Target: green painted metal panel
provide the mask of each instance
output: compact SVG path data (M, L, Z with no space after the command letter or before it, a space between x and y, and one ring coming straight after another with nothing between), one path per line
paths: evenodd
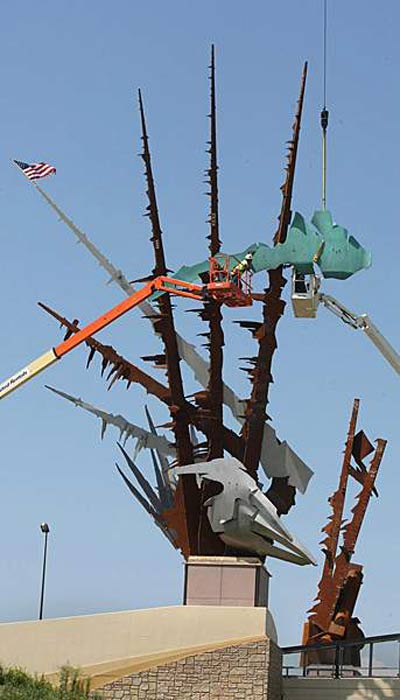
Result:
M295 213L285 242L272 247L260 242L249 245L245 250L231 254L231 267L243 259L248 252L253 252L253 267L255 273L276 268L281 265L294 266L297 270L306 274L312 274L315 264L320 270L324 278L346 279L358 271L368 268L371 264L371 253L362 247L354 237L348 233L347 229L339 225L333 223L331 211L315 211L311 223L307 223L300 213ZM200 263L190 266L183 266L174 274L174 278L192 282L199 282L201 273L207 272L210 266L207 259Z

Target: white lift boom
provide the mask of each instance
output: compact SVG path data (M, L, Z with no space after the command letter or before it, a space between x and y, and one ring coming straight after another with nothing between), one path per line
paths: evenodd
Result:
M400 356L393 347L381 333L366 314L357 315L332 296L319 292L320 284L320 278L314 274L308 275L300 273L293 268L292 281L292 292L291 297L294 316L298 318L316 318L318 307L321 303L344 322L356 330L362 329L383 356L396 372L400 375Z
M398 374L400 374L400 356L389 342L380 332L371 320L367 314L356 315L335 298L327 294L319 293L318 295L319 301L329 310L341 319L345 323L357 330L362 329L379 351Z

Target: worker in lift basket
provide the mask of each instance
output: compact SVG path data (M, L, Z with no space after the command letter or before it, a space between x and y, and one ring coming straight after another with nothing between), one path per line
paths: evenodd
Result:
M253 255L250 251L242 261L237 264L232 270L232 283L241 288L241 280L245 272L252 273L254 272L253 261Z

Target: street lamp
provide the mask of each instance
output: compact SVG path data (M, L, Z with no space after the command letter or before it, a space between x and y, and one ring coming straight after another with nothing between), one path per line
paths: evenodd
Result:
M48 535L50 530L49 525L44 521L40 526L41 531L44 535L44 541L43 560L42 571L41 594L40 598L39 619L41 620L43 617L44 595L45 585L46 570L47 558L47 553Z

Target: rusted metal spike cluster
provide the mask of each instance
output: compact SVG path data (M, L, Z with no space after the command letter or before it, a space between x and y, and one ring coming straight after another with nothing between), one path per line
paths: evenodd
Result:
M124 376L120 375L117 379L124 379L130 383L139 383L150 394L154 396L167 406L171 406L171 396L168 388L143 371L138 367L119 354L110 346L104 345L92 337L87 339L86 343L90 349L90 353L94 351L100 354L102 358L102 367L104 362L111 364L115 363L119 367L124 367ZM200 399L201 391L194 395L198 406L194 406L185 398L184 407L191 424L208 438L209 434L209 411L203 409L203 405ZM224 426L222 429L224 449L238 459L243 460L243 447L239 436L232 430ZM70 321L43 303L38 303L41 307L61 324L73 333L79 332L79 325Z
M130 383L139 383L149 392L169 407L173 416L173 406L169 389L120 355L110 346L103 345L93 338L89 338L86 343L90 349L89 360L93 359L95 353L99 353L102 358L102 377L107 367L111 365L111 372L114 376L112 383L119 379L125 379L130 387ZM207 552L218 554L222 553L220 541L212 532L207 519L201 518L196 524L197 529L192 525L192 541L191 545L185 534L188 522L184 515L180 511L183 507L183 487L178 486L175 503L173 507L168 508L165 516L168 520L168 526L177 532L177 540L185 558L191 553L200 553L205 548ZM192 405L185 399L183 403L189 422L209 438L209 422L208 413ZM43 303L39 303L41 307L61 324L70 334L79 332L79 323L70 321ZM231 430L223 428L223 443L228 452L239 458L238 443L239 437ZM165 427L175 429L175 421ZM196 497L200 499L200 494L195 483L196 489ZM180 483L187 481L192 477L185 477ZM200 506L196 511L200 517L201 511ZM199 542L198 532L202 532L202 537ZM193 505L193 498L190 502L191 509Z
M101 370L101 375L104 376L106 368L110 368L109 372L106 379L112 379L108 389L117 381L127 381L127 388L134 383L140 384L149 393L155 396L160 400L167 405L171 405L171 396L168 387L159 382L135 365L116 352L112 346L102 344L97 340L91 337L85 341L90 350L86 366L89 367L96 353L102 357ZM54 318L71 333L76 333L80 330L78 322L72 322L41 302L38 305Z
M370 498L375 491L375 483L387 442L379 437L374 448L363 431L356 432L356 428L359 409L359 400L355 398L353 406L345 448L338 488L328 500L332 510L328 524L321 530L326 536L322 542L325 560L315 605L311 609L309 618L304 629L303 640L304 644L312 644L320 640L329 643L338 638L344 638L351 632L352 637L362 638L362 633L358 626L358 620L352 617L358 594L362 581L362 566L351 561ZM356 497L355 506L351 509L352 517L344 524L343 516L347 489L350 476L363 486ZM373 453L369 467L365 467L364 460ZM326 651L318 660L322 663L326 661ZM304 661L305 665L315 661L308 656ZM342 533L342 542L339 553L339 540ZM357 469L352 464L352 460L357 464Z
M248 322L241 322L241 325L250 329L257 340L259 345L257 360L249 372L253 386L250 398L247 403L245 423L242 432L242 437L245 445L244 458L245 465L251 475L256 476L261 454L264 424L267 418L266 409L268 402L268 393L269 387L273 380L271 371L273 355L277 347L276 328L280 318L284 312L285 304L281 298L282 291L286 281L282 273L282 267L268 272L269 286L265 291L263 305L263 320L261 325L257 327ZM293 128L293 137L289 147L287 170L285 182L281 188L283 196L278 230L274 237L274 244L283 242L286 238L291 216L291 203L304 97L307 73L307 63L305 63L301 80L300 93Z

